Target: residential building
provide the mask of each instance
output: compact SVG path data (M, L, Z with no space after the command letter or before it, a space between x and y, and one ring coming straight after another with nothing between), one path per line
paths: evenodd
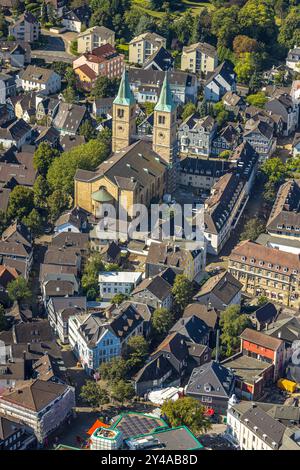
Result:
M212 409L217 413L221 415L227 414L226 413L228 402L234 391L235 379L234 374L228 369L221 364L215 361L210 362L202 365L194 369L192 373L186 388L186 395L195 398L200 401L202 405Z
M0 144L3 144L4 149L8 149L14 145L18 150L27 143L29 143L31 140L32 129L30 125L26 123L23 119L17 119L10 124L4 128L0 128Z
M31 49L30 44L23 41L0 41L0 59L4 64L9 64L13 67L21 68L25 66L25 64L29 64L31 61Z
M224 311L229 305L240 305L241 301L241 296L242 284L228 272L224 272L213 276L204 283L193 299L195 301L213 308L219 311Z
M78 78L80 83L88 86L93 84L97 77L104 76L110 79L119 78L122 76L124 69L124 55L118 53L114 47L110 44L106 44L92 50L91 52L87 52L73 61L73 69Z
M286 66L290 69L296 72L299 71L300 57L300 47L295 46L294 48L289 50L288 55L286 59Z
M274 380L274 368L273 364L269 364L262 360L249 354L247 355L242 351L229 358L222 361L221 364L229 370L233 371L235 378L234 394L241 399L254 400L261 399L265 392L267 386L271 386Z
M195 315L191 315L190 317L185 316L177 321L170 330L170 334L175 332L180 334L188 344L191 343L199 345L209 345L210 329L202 319Z
M24 91L38 90L39 91L46 95L53 94L59 92L61 88L61 77L57 73L50 69L46 69L44 68L31 65L28 65L27 68L22 71L20 75L21 85Z
M231 91L227 91L229 92L226 92L222 99L225 109L237 115L242 111L245 109L246 105L245 99L241 96Z
M277 196L272 208L266 227L268 234L277 239L279 249L293 253L298 254L297 248L290 246L290 241L294 240L296 241L300 241L300 188L298 180L290 180L281 185L278 191ZM273 247L277 248L274 240Z
M204 94L206 101L217 102L221 100L227 91L236 92L236 76L232 66L230 62L224 61L215 69L213 73L209 75L204 85Z
M67 136L75 136L79 131L81 124L89 117L86 107L81 105L67 103L60 101L55 114L53 118L52 123L53 127L59 131L62 137Z
M217 51L215 47L207 43L203 42L198 42L198 43L183 47L181 59L181 70L199 74L208 75L206 74L210 72L214 72L218 64L218 60Z
M207 241L207 251L212 254L218 254L221 250L229 238L233 229L235 228L247 202L249 195L246 189L245 182L239 175L232 173L226 173L216 182L211 189L211 194L204 204L204 223L205 225L204 234ZM252 166L252 172L254 171Z
M14 77L8 74L2 73L0 73L0 104L5 104L7 99L8 98L16 95L16 82Z
M0 414L0 450L10 450L10 451L36 449L36 439L32 431L29 427L25 425L20 421L14 419L10 417Z
M186 157L180 160L180 168L179 179L180 185L191 187L195 188L196 191L202 193L210 190L219 179L223 175L228 172L231 166L231 162L222 160L193 157L186 156Z
M22 147L24 150L19 152L16 147L11 147L1 155L0 159L1 163L0 168L0 183L1 187L7 188L9 191L14 188L16 184L23 186L32 187L36 179L37 173L33 166L33 159L34 147L26 145ZM22 132L31 130L30 126L23 121L20 134L10 135L10 132L5 132L3 128L3 134L6 144L10 142L12 146L16 142L20 147L23 143L23 137ZM12 131L18 130L18 125Z
M243 136L243 140L249 143L255 150L258 154L261 161L268 159L275 152L277 140L274 136L274 129L266 122L260 119L249 119L245 124L244 132Z
M135 388L137 395L142 396L154 389L159 388L164 388L170 386L179 386L187 368L189 355L188 348L183 336L180 333L174 332L168 335L151 355L148 361L134 377Z
M165 73L158 70L149 69L147 70L144 69L131 67L128 72L130 87L137 102L142 103L148 102L157 103L160 96L161 90L165 77ZM175 103L183 105L189 101L196 102L198 93L198 80L196 75L176 70L168 72L168 81L171 91Z
M156 275L163 271L168 267L174 269L176 273L184 274L188 279L192 281L202 272L203 272L206 264L206 251L204 247L193 250L186 249L185 246L179 243L165 242L153 243L150 245L146 261L146 277L151 277Z
M274 323L275 320L279 312L278 312L276 307L275 306L272 302L267 302L261 306L254 312L250 314L250 319L253 326L259 331L263 331L268 330L269 326Z
M81 33L82 29L88 27L92 12L88 5L83 5L79 7L69 10L63 13L62 19L61 21L67 30L72 31L77 33Z
M94 26L79 34L77 38L78 44L78 48L77 50L79 54L81 54L92 51L94 49L106 44L109 44L114 47L115 45L115 32L103 26Z
M205 156L209 157L212 149L212 142L217 132L217 125L215 121L210 115L203 118L199 118L198 114L196 113L188 117L178 128L178 146L182 154L192 154Z
M47 436L61 425L65 421L72 416L73 408L75 405L75 392L73 387L66 385L38 380L26 381L25 384L12 391L5 392L0 398L0 412L7 417L20 420L26 425L33 430L38 441L41 445Z
M283 136L289 136L297 129L299 121L299 108L298 104L294 102L290 94L286 93L273 96L265 105L265 110L280 116L282 117L283 125L282 132Z
M142 272L137 272L119 271L111 272L105 271L107 272L100 272L98 277L100 297L105 299L109 299L113 298L116 294L120 294L129 295L134 288L138 285L142 278Z
M248 356L269 364L273 364L274 368L273 373L273 381L275 381L281 377L284 369L285 351L285 346L283 341L279 338L272 337L265 334L265 333L248 328L246 328L240 336L241 340L241 351L244 356Z
M39 39L40 29L40 24L38 20L34 16L31 12L25 11L17 20L10 23L9 26L9 35L14 37L16 41L22 41L30 43L37 41Z
M71 316L82 315L86 312L87 306L86 301L86 297L72 296L51 296L47 304L46 308L50 325L55 333L59 338L62 343L65 344L69 342L69 326L68 321ZM71 279L71 275L66 273L61 273L60 276L64 279ZM48 279L52 276L48 274ZM46 279L44 272L44 279ZM59 273L56 274L59 276Z
M106 98L96 99L93 103L93 115L97 117L101 117L109 115L112 116L113 103L114 99L115 98L108 97L110 98Z
M243 241L236 246L232 251L229 257L228 271L243 284L243 290L248 294L252 296L264 295L270 300L281 304L299 309L300 304L299 300L300 270L300 262L299 255L280 251L280 250L263 246L251 241Z
M116 316L112 318L107 318L98 313L93 314L77 315L69 318L69 341L74 353L88 374L93 374L99 367L102 362L107 362L115 357L120 356L122 351L130 337L137 335L142 335L143 329L143 319L138 313L132 305L130 305Z
M59 233L65 232L80 233L86 231L88 227L87 215L88 215L85 211L77 207L75 207L70 210L65 212L56 220L55 225L54 232Z
M146 32L132 39L129 44L129 62L135 64L139 64L143 65L149 58L155 52L162 47L166 48L166 39L156 33Z
M168 268L164 271L163 271L152 278L147 278L140 283L131 293L131 298L139 302L142 302L156 309L161 308L165 308L170 309L173 303L172 288L176 276L176 272L172 268Z
M232 124L228 124L219 131L213 140L212 144L212 148L211 150L213 155L219 156L226 150L231 152L234 151L237 146L241 141L241 136L238 128Z
M151 69L156 70L165 71L169 70L173 70L174 64L174 59L172 55L163 47L161 47L153 53L145 62L143 66L144 69L147 70Z
M299 450L299 408L291 406L260 402L254 403L242 401L232 400L228 407L227 416L227 424L226 435L227 439L239 446L240 450L290 450Z

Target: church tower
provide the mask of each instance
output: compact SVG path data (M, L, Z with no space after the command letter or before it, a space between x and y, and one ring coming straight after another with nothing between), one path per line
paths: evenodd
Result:
M135 109L135 100L130 88L128 76L128 73L125 69L120 84L118 94L113 103L113 117L112 140L112 151L115 152L123 149L129 146L132 141L132 137L136 132Z
M168 164L168 181L169 179L168 189L171 193L175 189L176 181L177 149L177 120L176 109L177 107L173 99L166 73L159 99L155 107L154 112L153 143L153 150Z

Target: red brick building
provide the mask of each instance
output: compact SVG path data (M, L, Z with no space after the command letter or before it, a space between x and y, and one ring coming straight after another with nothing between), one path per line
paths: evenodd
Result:
M73 68L80 81L87 81L86 77L90 77L91 82L94 82L99 76L105 76L110 79L121 77L124 69L124 55L118 53L114 47L110 44L106 44L85 53L73 61ZM90 74L88 69L88 68L90 69Z

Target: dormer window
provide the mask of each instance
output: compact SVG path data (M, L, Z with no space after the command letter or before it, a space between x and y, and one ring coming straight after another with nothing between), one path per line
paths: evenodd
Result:
M244 256L242 256L241 259L242 261L246 261L246 257Z
M280 268L279 264L278 266L277 264L275 267L276 270L279 270Z
M284 273L288 272L288 268L284 267L283 270L283 272L286 272Z
M253 259L252 257L250 260L251 263L254 263L255 261L254 257Z
M205 384L204 387L204 391L208 393L209 392L211 392L211 385L209 384Z
M259 265L262 266L264 265L264 262L263 261L259 261Z
M268 267L271 268L272 268L272 263L268 263Z

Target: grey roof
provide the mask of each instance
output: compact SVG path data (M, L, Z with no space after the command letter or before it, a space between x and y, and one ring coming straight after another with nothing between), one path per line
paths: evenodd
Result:
M251 316L255 316L256 320L260 323L268 323L272 321L276 318L278 312L274 304L270 302L267 302L266 304L258 308Z
M184 311L183 316L186 317L190 317L194 315L195 315L203 321L204 321L206 325L210 327L211 329L215 329L218 320L218 316L217 311L213 308L201 304L197 302L196 303L192 303L187 306Z
M3 441L14 435L17 431L23 428L23 425L17 421L14 420L14 418L5 416L0 414L0 441L2 440Z
M222 365L232 371L232 372L237 379L248 384L255 384L259 380L266 369L273 368L273 364L268 363L249 356L243 355L243 353L239 353L231 358L222 361Z
M64 130L64 131L76 134L80 127L85 116L87 111L85 106L75 104L71 104L63 102L60 102L58 108L57 112L53 120L53 126L59 130Z
M26 69L25 68L21 74L20 73L20 78L23 80L42 84L46 84L50 80L53 75L58 76L58 74L52 70L32 65L28 65Z
M206 282L201 288L194 298L196 299L200 298L205 295L214 296L218 298L224 305L229 305L234 298L242 289L242 285L230 272L225 272L209 278Z
M295 341L300 339L300 319L296 317L289 317L277 321L270 325L268 329L264 331L265 334L274 337L279 338L286 342L290 344Z
M0 138L6 140L18 141L21 139L31 131L31 126L22 119L17 119L6 127L5 128L1 127L0 130Z
M201 343L205 337L209 337L208 336L210 329L203 320L198 317L194 315L193 316L180 318L171 329L170 332L175 332L175 331L179 333L183 336L189 341L196 343Z
M186 390L187 395L205 395L223 398L229 398L232 392L234 381L234 375L229 369L214 361L202 365L194 369L189 380ZM205 391L206 385L209 391Z
M86 297L82 296L79 296L75 297L59 297L51 298L51 302L53 307L56 312L62 311L70 307L76 307L86 309L87 304L86 303Z

